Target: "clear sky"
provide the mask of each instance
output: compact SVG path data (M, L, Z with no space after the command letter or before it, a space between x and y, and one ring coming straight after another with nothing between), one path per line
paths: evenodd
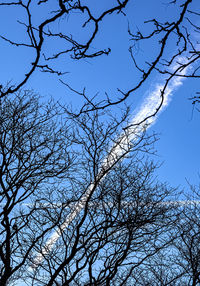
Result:
M176 18L177 15L171 6L167 5L167 1L154 0L150 1L142 0L144 1L131 1L126 10L127 18L122 15L114 15L105 19L100 28L100 32L93 45L94 50L97 48L111 48L111 53L108 57L104 55L97 58L78 61L71 60L70 57L62 57L56 64L61 70L70 72L61 78L77 90L82 90L85 86L89 96L99 92L99 97L103 96L105 91L112 97L117 96L117 87L125 91L132 87L137 82L139 74L136 72L128 50L129 47L132 43L128 34L127 29L128 24L127 19L128 17L130 26L134 31L139 27L145 32L149 27L143 25L144 20L157 16L164 20L167 17ZM200 135L199 128L200 114L195 109L193 113L191 102L187 99L194 95L198 87L197 82L185 80L179 88L173 92L172 100L168 106L159 116L156 122L148 132L154 131L159 134L160 140L156 143L157 155L154 159L164 163L158 171L158 178L168 182L173 186L181 185L187 187L186 178L192 183L198 183L198 178L200 155L199 149L200 143ZM23 48L9 47L11 46L0 39L0 71L1 77L0 81L4 84L10 80L13 84L23 78L23 74L28 71L30 62L33 55L31 50ZM47 97L51 96L67 104L72 103L74 107L81 105L81 98L76 95L71 94L63 85L59 83L58 77L42 73L38 71L33 74L25 88L31 88L42 95ZM9 37L14 40L26 39L23 26L17 23L16 19L23 21L23 14L20 9L16 10L4 7L0 8L0 34ZM133 112L141 105L150 92L152 92L158 83L162 82L162 76L155 73L153 73L151 77L137 93L131 95L127 102L131 107ZM84 33L80 32L80 26L84 19L78 14L56 23L58 29L63 29L63 25L66 30L75 34L77 38L82 39L90 32L90 26ZM155 42L151 41L146 44L136 46L134 51L140 63L147 57L147 61L157 49ZM97 13L107 5L108 1L98 1L98 9L95 1L86 1L93 3L93 10ZM51 52L54 48L58 49L55 42L51 41L46 44L46 50ZM39 23L44 11L40 11L35 16L34 21ZM193 5L197 7L198 0ZM56 4L52 1L52 7ZM168 54L170 57L170 48Z

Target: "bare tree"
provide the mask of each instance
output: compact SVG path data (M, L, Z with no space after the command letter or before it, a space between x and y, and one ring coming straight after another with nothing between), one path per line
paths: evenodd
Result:
M16 47L29 49L31 52L32 58L27 67L27 71L20 82L9 86L1 91L1 96L14 93L24 86L36 69L40 69L44 72L54 73L58 75L64 74L56 68L51 63L56 59L64 55L65 56L69 54L73 59L78 60L85 58L91 58L103 55L103 54L107 55L110 53L110 49L101 49L94 52L91 51L91 46L99 31L99 27L104 18L116 13L122 13L128 2L128 0L121 1L116 1L116 3L112 4L106 9L100 10L96 16L92 11L93 9L88 5L79 1L72 1L60 0L52 2L48 0L46 1L41 0L35 1L30 0L28 1L0 1L0 9L7 7L8 15L10 10L14 9L19 16L18 22L22 27L21 39L17 41L13 40L7 34L1 35L1 39ZM65 30L69 15L73 16L75 13L79 13L79 17L81 18L79 30L83 35L83 40L76 39L72 30L67 31ZM51 42L51 39L56 42L56 48L52 53L45 47L46 41L50 46ZM60 27L56 25L60 19L66 23ZM89 25L89 33L86 31Z
M129 29L129 33L134 44L130 49L131 55L136 67L140 72L142 76L144 82L152 71L156 71L163 75L164 75L165 83L161 89L160 93L161 97L161 101L158 110L160 109L164 101L164 96L171 81L175 78L189 79L198 80L200 76L199 71L199 44L198 37L200 30L198 22L200 15L196 9L197 2L192 0L180 1L175 0L165 4L172 10L176 9L176 16L171 18L169 14L162 19L159 17L155 17L152 19L146 19L145 24L148 31L146 33L144 26L135 33ZM138 44L144 42L149 42L149 44L157 42L156 51L147 59L145 58L144 63L138 64L135 56L134 49ZM191 97L193 104L199 102L198 90L197 92L197 96Z
M38 97L30 91L22 92L14 97L2 97L1 102L1 140L0 144L1 172L0 180L1 186L1 224L0 233L1 243L0 247L1 285L12 285L23 282L29 285L125 285L129 280L133 271L147 259L159 252L168 241L161 242L161 235L172 222L171 207L161 202L167 198L171 191L164 185L157 183L153 178L153 172L156 166L151 162L145 161L147 152L151 153L154 137L143 134L133 142L129 155L125 152L126 158L123 164L120 158L107 168L103 169L102 180L98 175L104 159L111 148L111 141L114 144L122 122L126 121L127 113L119 120L109 119L108 113L106 124L97 111L73 118L53 102L45 105L39 103ZM92 181L93 189L86 198L86 202L68 226L60 232L60 236L49 251L44 251L45 245L55 228L59 230L74 207L87 190ZM38 264L37 259L38 254L42 254L43 258Z
M39 231L39 226L29 232L25 232L29 224L31 217L35 215L35 209L30 207L24 208L23 203L29 204L30 197L35 193L42 190L46 185L57 183L67 176L68 171L73 163L73 159L68 151L70 145L70 141L66 139L68 128L66 123L62 123L59 117L59 110L54 104L50 102L42 107L38 100L38 97L30 91L16 93L14 98L2 98L0 105L0 203L1 207L0 216L0 235L1 239L0 252L0 284L5 285L11 276L20 275L19 272L26 263L27 258L31 253L37 241L41 239L41 232L43 236L49 230L49 226L44 227L43 232ZM26 245L25 241L28 241Z
M135 273L132 274L132 285L147 286L153 285L158 286L186 286L190 285L188 281L190 280L185 276L182 269L177 265L176 260L178 258L180 262L181 258L177 254L173 246L174 242L177 237L173 234L170 239L168 235L172 233L172 227L166 230L167 238L165 241L168 242L154 257L150 257L145 263L136 269Z
M166 240L161 243L161 236L169 227L171 220L169 216L171 213L168 208L159 203L165 199L168 193L165 186L158 185L152 186L152 172L154 167L152 164L141 167L134 165L139 163L134 160L128 164L116 166L103 181L95 188L95 192L81 212L76 216L69 227L63 231L59 241L55 245L53 251L44 256L44 260L35 270L33 274L33 278L38 280L38 285L83 285L125 285L130 282L131 274L134 270L148 258L151 257L161 250L170 241ZM67 211L62 210L61 222L65 219ZM41 213L41 218L46 215L47 209L43 209ZM42 251L42 247L38 251Z
M59 61L65 59L68 55L73 59L78 60L86 58L93 58L98 56L109 55L111 48L107 47L105 42L105 48L94 48L93 44L100 33L102 33L101 28L102 22L109 17L111 22L114 19L113 14L121 14L127 18L129 22L129 26L125 32L129 32L130 38L133 44L129 47L129 51L136 70L135 78L137 79L130 89L123 90L117 85L118 93L116 98L110 96L106 92L106 97L101 94L100 98L93 99L93 95L87 94L85 90L79 91L78 87L71 87L66 80L62 81L71 91L79 94L85 99L85 103L81 108L80 113L115 105L125 101L130 95L135 94L151 75L157 72L163 76L164 82L163 86L160 92L161 98L157 108L152 113L152 117L156 114L163 104L164 96L168 86L174 78L186 78L199 79L199 48L198 37L200 28L198 22L199 18L198 5L198 0L165 1L165 3L158 1L157 5L164 5L166 8L165 13L160 14L155 11L151 19L142 19L142 24L137 22L133 24L131 20L134 19L135 13L134 5L137 5L137 1L128 0L108 2L99 2L94 8L93 1L69 1L61 0L52 2L48 0L36 1L21 1L0 1L0 9L9 16L11 12L17 15L19 15L17 25L21 25L21 33L18 34L17 41L12 33L4 31L1 40L5 41L16 49L25 49L30 50L30 61L27 65L25 74L21 76L21 80L13 83L1 88L1 97L14 93L25 85L37 68L44 72L54 73L61 76L67 69L63 72L59 70ZM76 29L68 22L69 18L76 20L77 12L79 19ZM199 101L198 94L193 100L193 104ZM142 63L139 50L143 50ZM152 44L155 48L152 51L148 49ZM141 18L143 17L143 11L141 11ZM60 25L56 24L60 21Z
M199 250L200 234L200 221L199 217L200 211L199 190L200 189L194 186L190 186L190 193L189 200L177 203L176 218L173 222L171 228L168 228L164 236L164 240L169 242L153 257L151 257L144 262L144 264L137 268L135 273L132 274L132 285L142 285L173 286L195 286L200 285L200 254ZM191 192L193 195L193 200L191 200Z
M175 250L173 260L177 268L179 268L182 275L182 279L188 283L185 285L191 285L193 286L200 285L200 252L199 248L200 238L200 215L199 192L199 188L190 185L191 190L190 190L194 197L194 201L189 205L183 207L177 225L176 223L177 237L175 241L173 246Z

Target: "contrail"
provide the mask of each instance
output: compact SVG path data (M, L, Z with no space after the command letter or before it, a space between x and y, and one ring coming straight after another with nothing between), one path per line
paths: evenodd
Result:
M170 102L172 94L179 87L183 84L184 77L174 76L169 83L166 88L165 88L165 84L160 84L155 87L153 91L149 93L136 114L133 117L130 123L124 130L114 144L109 153L102 163L101 169L100 170L95 181L90 184L86 191L78 202L74 204L71 213L67 217L64 223L58 228L54 232L47 241L45 245L40 252L36 257L32 266L30 270L37 268L44 258L52 249L54 245L61 235L64 230L68 227L73 220L78 214L85 206L89 198L95 190L96 186L107 174L112 167L121 159L125 157L125 155L129 153L131 149L131 142L139 138L140 134L154 124L162 111L167 107ZM180 75L185 75L186 73L187 67L178 71ZM161 98L161 90L165 89L164 95L164 98ZM173 69L174 72L178 67L177 65Z

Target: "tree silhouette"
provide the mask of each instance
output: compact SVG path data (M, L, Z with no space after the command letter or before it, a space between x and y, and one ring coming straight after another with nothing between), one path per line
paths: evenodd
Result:
M134 270L148 258L159 252L168 241L161 242L159 238L173 220L171 206L162 203L172 191L165 186L153 180L153 173L156 167L152 162L145 161L146 154L151 151L154 137L148 136L144 133L133 142L126 159L123 163L121 157L103 170L102 180L99 179L99 171L105 158L111 147L110 142L115 144L116 136L122 122L126 120L127 113L118 121L108 117L107 123L102 121L102 116L97 111L77 117L73 117L57 104L52 101L46 105L42 104L34 93L29 91L19 93L13 97L5 97L1 98L0 153L0 189L1 217L0 234L1 241L0 250L0 257L1 285L10 285L24 281L29 285L115 285L125 285ZM81 208L68 226L61 230L67 216L71 213L87 190L90 183L94 182L92 190ZM49 238L55 230L60 231L60 235L50 249L45 250ZM38 262L38 255L42 255L42 259Z
M129 33L131 44L129 50L135 69L137 81L128 89L123 89L117 84L118 91L116 97L110 96L108 92L100 97L94 98L84 90L80 91L78 87L73 87L64 78L60 80L73 92L82 96L85 102L77 114L90 111L97 109L103 109L126 101L130 96L135 94L151 76L157 72L161 74L165 82L160 93L161 97L159 107L151 113L153 117L156 114L163 104L165 93L170 82L175 78L186 78L194 80L199 78L199 45L198 41L199 29L198 21L199 17L196 0L168 1L164 3L159 2L158 5L166 7L165 12L160 15L155 11L152 19L142 19L143 24L137 22L133 24L131 20L136 18L134 6L138 4L137 1L128 0L98 3L94 8L93 1L84 2L79 0L69 1L60 0L53 3L50 1L28 1L0 1L0 7L8 16L12 13L18 14L19 18L17 24L21 26L21 32L16 41L13 34L5 30L0 39L18 49L30 50L30 62L26 63L27 67L24 76L16 83L9 84L1 88L1 97L14 93L25 85L34 72L38 69L44 72L56 74L61 77L68 70L62 65L61 69L66 69L61 72L59 61L66 60L68 56L77 61L83 59L90 59L105 55L109 55L111 51L111 47L99 48L93 46L95 41L102 32L101 27L106 20L114 21L114 15L122 15L128 19L129 25L123 33ZM152 45L156 48L151 52L148 48ZM77 21L76 27L68 20ZM144 50L141 61L141 55L138 50ZM144 16L141 9L141 18Z

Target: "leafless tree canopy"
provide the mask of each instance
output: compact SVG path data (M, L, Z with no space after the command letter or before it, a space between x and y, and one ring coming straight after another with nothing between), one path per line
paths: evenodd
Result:
M190 286L197 286L200 282L200 259L199 252L200 230L200 215L199 192L199 188L192 186L194 198L193 203L186 205L182 205L178 214L176 222L173 223L174 227L166 235L174 238L172 242L170 243L157 254L143 265L140 269L137 270L137 274L132 277L134 282L133 285L155 285ZM191 199L191 192L190 197Z
M110 142L115 143L116 134L121 125L121 121L114 120L107 115L107 123L103 123L100 115L97 111L74 118L53 102L43 105L35 94L29 91L21 92L12 97L5 97L1 98L0 129L0 164L1 168L0 179L1 220L0 231L1 242L0 249L0 257L1 285L10 285L24 281L29 285L125 285L139 265L162 249L169 242L161 239L164 232L171 227L174 215L170 206L161 203L170 195L171 191L168 187L153 180L153 173L156 167L151 161L145 161L147 152L151 152L153 137L143 134L141 140L136 140L129 155L124 162L118 160L108 169L103 169L103 180L99 180L99 172L103 160L111 147ZM60 232L60 236L49 251L43 252L50 235L56 230L61 229L64 222L82 196L87 190L92 181L95 185L82 208L76 214L71 223ZM36 259L39 254L44 256L38 264ZM122 118L123 122L127 116L126 112Z
M30 91L21 91L12 97L1 98L0 129L0 220L0 281L1 285L62 285L157 285L190 286L199 285L200 274L199 259L199 194L197 189L193 188L194 198L193 204L179 205L169 202L176 192L164 184L157 182L154 173L156 166L153 162L147 159L147 154L152 154L152 144L155 138L144 133L135 139L126 160L117 160L108 168L102 168L102 163L111 148L111 143L116 144L116 135L120 131L121 122L127 119L127 113L118 121L107 113L107 122L103 122L104 114L100 114L96 111L75 117L51 100L44 105L36 94ZM70 223L63 228L66 221L88 189L92 181L93 186L82 207L77 211ZM58 239L48 247L49 238L56 232L60 233ZM43 257L38 261L39 256Z
M36 227L32 229L33 233L24 231L28 227L31 217L36 215L33 207L32 209L22 207L23 203L30 203L29 198L38 191L42 190L47 183L51 184L61 181L66 175L74 159L69 156L68 150L70 142L66 141L66 134L68 129L65 124L58 124L59 120L58 115L59 111L50 103L42 108L39 103L36 95L31 92L26 91L15 95L15 98L3 98L0 104L0 198L0 214L1 224L0 228L1 244L0 248L1 266L1 272L0 277L1 285L5 285L9 277L19 271L20 267L25 263L27 258L33 250L35 243L41 238L41 234ZM29 236L32 237L30 241ZM47 227L44 234L48 229Z
M75 60L93 58L110 54L111 48L106 46L106 42L102 44L100 48L93 46L98 36L102 34L101 27L103 22L109 18L112 24L115 15L126 17L129 23L124 33L129 33L131 42L131 46L129 46L130 58L133 62L138 73L137 79L129 90L121 90L120 86L116 86L118 93L116 98L110 97L108 93L105 98L102 94L100 99L92 100L93 95L86 94L84 89L81 93L77 87L72 87L64 80L65 85L74 92L83 96L85 100L85 105L81 108L80 112L103 108L124 102L129 96L134 95L137 90L145 83L150 76L156 72L162 74L165 81L165 85L161 91L161 98L160 107L155 112L156 114L163 103L164 94L168 85L174 77L185 77L193 79L199 79L199 21L198 0L179 0L158 2L158 5L166 6L165 15L157 15L155 10L155 15L151 18L146 18L142 19L143 24L137 22L133 25L131 20L135 18L134 11L134 5L137 5L137 1L128 0L104 2L96 4L92 1L67 1L61 0L53 2L49 0L41 1L10 1L0 1L0 8L7 13L8 17L10 12L20 16L16 25L21 25L22 32L19 36L17 41L15 41L12 34L6 32L1 35L1 40L5 41L17 49L24 48L30 50L31 59L26 68L26 74L23 74L20 81L1 88L1 97L14 93L25 85L37 68L44 72L54 73L61 77L68 69L60 70L59 61L66 62L68 56ZM137 51L143 48L147 50L142 62ZM198 90L197 94L192 97L193 104L199 101ZM76 28L69 24L68 19L78 22ZM152 44L155 48L151 51L149 48ZM141 9L145 8L145 2ZM143 14L141 10L141 18Z

